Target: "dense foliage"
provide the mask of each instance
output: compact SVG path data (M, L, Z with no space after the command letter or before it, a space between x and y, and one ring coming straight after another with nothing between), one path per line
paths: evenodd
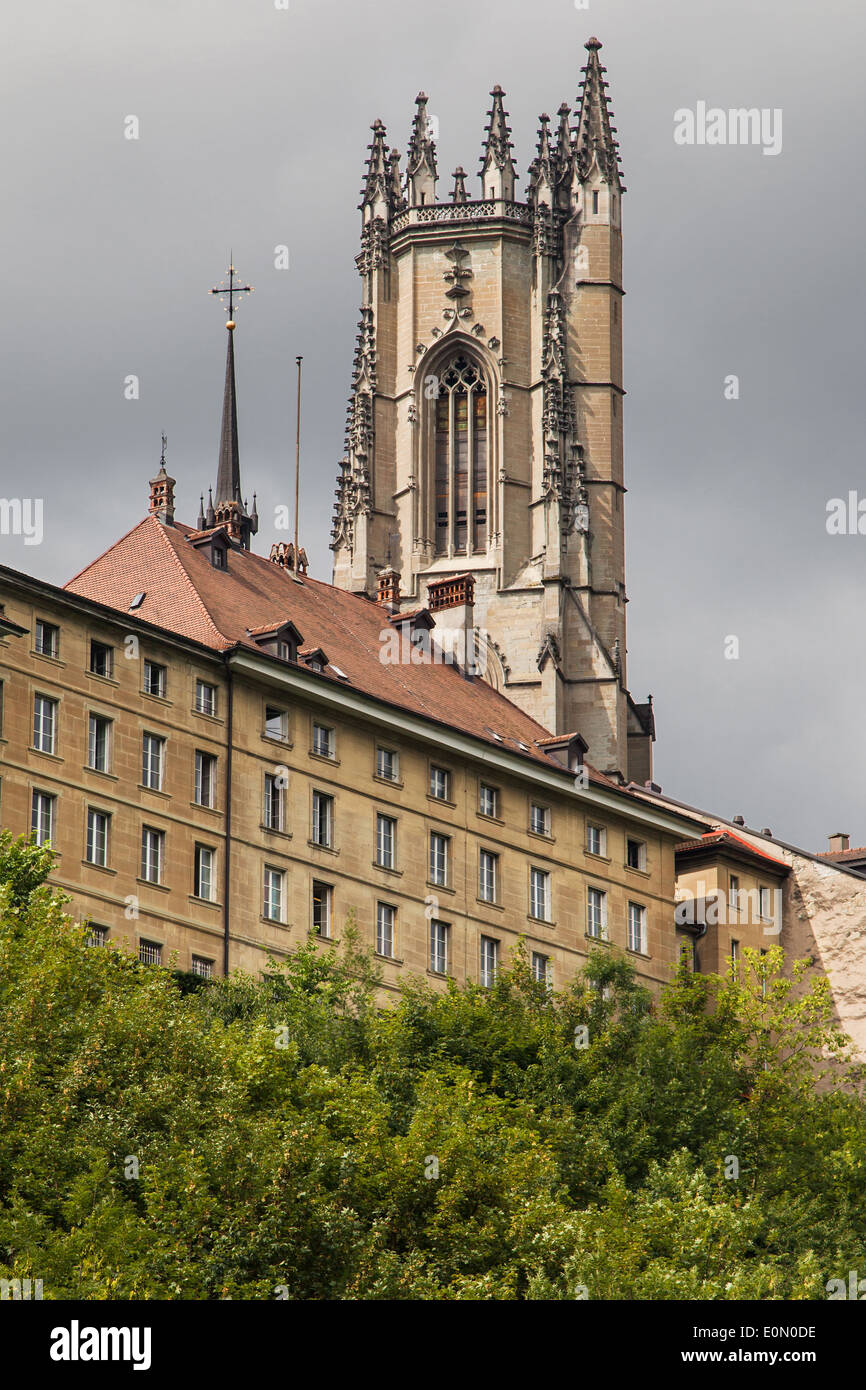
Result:
M490 991L472 986L438 994L417 982L387 1008L377 1006L376 971L348 926L340 951L311 942L262 982L240 975L198 989L115 948L96 949L44 882L51 855L5 835L0 845L0 1277L42 1278L45 1298L562 1299L815 1298L862 1259L866 1233L866 1116L857 1073L847 1068L847 1084L815 1082L815 1061L842 1053L825 979L801 968L799 985L780 977L781 952L751 957L744 982L681 973L655 1009L624 960L600 948L581 979L555 996L533 980L521 953Z

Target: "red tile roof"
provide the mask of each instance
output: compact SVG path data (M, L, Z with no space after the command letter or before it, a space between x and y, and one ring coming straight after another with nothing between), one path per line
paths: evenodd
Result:
M689 852L711 847L728 848L768 860L779 869L787 872L788 864L726 829L707 833L695 839L678 843L675 848L677 854Z
M542 750L550 733L480 678L468 678L448 663L387 663L382 659L388 647L379 634L391 635L388 611L373 601L303 575L299 583L285 568L251 552L228 551L228 569L214 569L206 555L189 541L198 534L182 524L167 526L150 515L68 582L64 589L125 613L136 593L145 592L135 617L224 653L237 646L261 652L250 633L270 631L287 620L295 624L306 647L323 647L332 666L339 668L358 691L465 733L562 772L562 766ZM590 780L620 792L619 785L590 767ZM316 678L344 684L328 669Z
M850 848L844 851L831 851L819 852L816 856L820 859L825 859L832 862L843 863L850 860L866 858L866 847L859 848Z

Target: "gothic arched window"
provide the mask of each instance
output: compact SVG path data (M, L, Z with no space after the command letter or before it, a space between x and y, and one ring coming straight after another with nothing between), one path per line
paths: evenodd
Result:
M488 440L487 391L479 370L462 354L450 361L440 376L439 394L435 401L434 439L435 443L435 546L437 554L470 553L487 549L487 508Z

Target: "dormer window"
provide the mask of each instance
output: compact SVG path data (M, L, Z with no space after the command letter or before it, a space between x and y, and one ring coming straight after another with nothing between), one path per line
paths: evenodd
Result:
M250 636L261 649L283 661L297 662L298 651L303 639L299 632L291 622L285 622L273 627L250 630Z
M227 554L225 546L214 544L212 551L212 563L214 568L223 570L227 569Z

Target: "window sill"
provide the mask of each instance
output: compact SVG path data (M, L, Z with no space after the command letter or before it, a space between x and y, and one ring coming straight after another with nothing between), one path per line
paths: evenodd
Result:
M151 700L167 708L172 708L173 702L164 696L160 696L142 689L139 693L143 698Z
M160 789L150 787L143 783L138 784L138 789L167 800L171 798L170 794Z
M39 660L47 663L61 669L65 669L67 665L65 661L59 658L31 649L31 655Z
M504 819L496 815L491 815L487 813L477 810L476 813L477 818L481 819L487 822L501 826L505 825Z
M584 853L586 858L609 865L613 862L609 856L602 854L598 854L585 848Z
M555 836L551 833L536 831L530 826L527 831L527 833L531 838L551 844L555 844Z
M165 893L170 893L171 889L166 885L162 883L143 879L137 876L136 881L139 885Z
M88 677L102 683L102 684L111 686L118 689L120 684L116 677L103 675L97 672L88 669L85 673Z
M428 792L426 799L434 805L440 807L446 807L451 810L456 810L458 804L451 800L437 797Z
M457 892L455 888L446 884L432 882L428 879L425 885L429 888L434 889L440 892L445 892L453 895Z
M219 911L223 905L214 899L206 899L195 894L190 894L187 899L191 904L199 906L205 906Z
M29 752L36 753L43 757L47 758L58 763L62 763L64 760L60 755L38 748L34 745L30 745L28 749Z
M624 868L628 873L635 874L645 879L649 879L651 875L650 871L626 864L624 864Z
M648 953L642 950L636 950L630 947L626 947L626 953L627 955L636 957L643 960L651 960L652 958Z
M194 801L190 803L190 808L197 810L201 810L209 812L212 816L221 818L224 815L221 809Z
M333 766L340 766L340 760L334 755L321 754L310 748L309 753L310 758L327 764Z
M449 980L453 978L449 971L441 972L428 967L426 971L426 974L431 977L440 980Z
M544 926L551 929L556 927L556 919L545 919L537 917L530 913L527 913L527 920L536 925Z
M291 925L285 921L267 917L261 914L259 918L259 921L270 926L281 927L287 930L291 929Z
M83 771L115 782L119 781L118 775L110 773L109 771L92 767L88 765L83 765Z
M391 779L374 773L372 778L375 782L393 789L403 789L405 783L400 779Z
M602 946L610 946L612 943L608 937L591 935L593 934L586 932L584 934L586 940Z
M85 859L81 861L83 867L96 870L104 874L111 876L116 876L117 871L105 865L101 865Z
M394 877L403 877L404 871L380 864L376 861L371 861L372 867L381 872L386 873Z
M498 901L486 899L477 895L476 902L481 906L502 912L505 910L503 905Z
M262 733L261 738L262 741L283 748L292 749L294 745L292 740L288 737L284 738L277 736Z
M311 848L319 850L331 855L336 856L341 852L331 846L322 844L311 839L308 839L307 843Z
M329 934L325 934L313 928L312 931L312 936L314 940L324 943L332 947L336 947L339 943L339 939Z
M193 706L191 712L200 717L205 719L214 724L222 726L225 722L223 718L219 716L210 714Z
M274 835L287 839L293 839L293 834L291 832L261 823L260 825L260 829L267 834Z
M387 963L397 966L401 966L405 963L402 958L398 958L393 956L385 955L377 951L374 951L374 958Z

